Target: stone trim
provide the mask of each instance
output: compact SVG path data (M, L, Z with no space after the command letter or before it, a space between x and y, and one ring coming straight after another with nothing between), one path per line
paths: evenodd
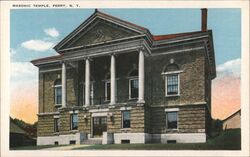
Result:
M132 107L120 107L120 111L131 110L132 110Z
M179 108L167 108L166 107L165 112L174 112L174 111L178 112L179 110Z
M102 112L100 113L92 113L91 117L92 116L93 117L97 117L108 116L108 113L106 112Z
M183 70L180 70L176 71L164 72L160 73L163 75L174 74L178 74L183 72Z
M61 71L63 69L61 68L57 68L55 69L43 70L39 70L39 73L44 73L57 71Z
M65 145L70 144L70 141L74 141L77 143L75 144L80 144L81 142L87 138L85 134L84 136L84 133L77 133L73 134L62 135L46 136L38 136L37 139L37 145L54 145L56 141L60 145Z
M38 113L37 115L39 116L43 116L50 115L61 114L58 112L46 112L42 113Z
M60 115L54 115L53 117L54 119L59 118L60 118Z
M170 107L182 107L189 106L200 105L204 105L208 103L206 102L199 102L195 103L186 103L180 104L173 106ZM149 107L155 107L153 108L162 107L169 107L166 105L152 105Z
M108 112L109 110L109 108L104 108L106 109L90 109L89 112Z

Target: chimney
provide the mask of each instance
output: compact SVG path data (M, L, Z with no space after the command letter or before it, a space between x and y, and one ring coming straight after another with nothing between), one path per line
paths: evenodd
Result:
M207 8L202 8L201 11L201 30L203 31L207 31Z

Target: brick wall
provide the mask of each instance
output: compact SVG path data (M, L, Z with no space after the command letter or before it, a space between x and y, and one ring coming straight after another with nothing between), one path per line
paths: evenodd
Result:
M182 106L182 107L176 106L177 108L179 107L178 116L178 130L173 131L168 131L166 128L166 116L165 107L155 107L151 108L151 133L159 134L160 133L178 133L176 132L183 133L197 133L199 129L204 129L205 131L205 112L206 108L205 105L192 105L187 106Z
M54 134L54 120L53 115L45 115L41 116L38 116L38 121L37 136L53 136Z

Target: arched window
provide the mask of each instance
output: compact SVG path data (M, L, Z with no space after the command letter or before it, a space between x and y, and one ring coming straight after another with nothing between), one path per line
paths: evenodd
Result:
M129 99L133 99L138 98L138 69L134 69L130 71L129 74Z
M54 92L55 94L54 95L55 105L61 105L62 103L62 88L61 79L57 79L54 84Z
M181 72L177 64L173 63L172 63L165 66L164 71L162 74L165 75L165 95L168 96L178 96L180 93L180 78L179 73Z

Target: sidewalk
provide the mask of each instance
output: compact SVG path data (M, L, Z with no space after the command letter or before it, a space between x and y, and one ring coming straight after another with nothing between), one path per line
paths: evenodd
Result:
M78 144L80 145L70 145L57 147L49 148L45 148L42 150L72 150L72 149L86 146L91 146L89 145L82 145Z

